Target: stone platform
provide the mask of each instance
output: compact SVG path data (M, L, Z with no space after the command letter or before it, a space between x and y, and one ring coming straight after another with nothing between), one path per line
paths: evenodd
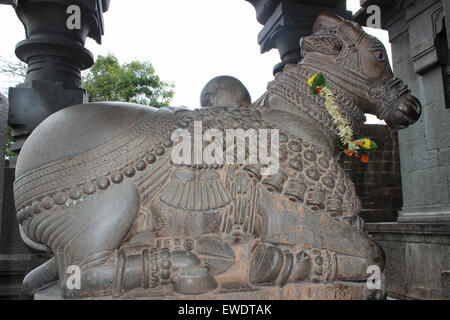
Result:
M388 296L398 299L450 299L448 291L449 283L448 269L450 271L450 224L418 224L396 223L370 223L366 225L366 229L383 248L386 255L386 265L385 269L386 287Z
M241 288L241 291L230 291L219 289L214 294L196 295L188 296L171 292L166 295L161 291L157 291L139 289L128 292L118 300L361 300L374 299L379 300L385 298L384 292L375 290L369 290L365 282L359 283L355 283L335 282L334 284L325 284L306 283L299 285L288 285L283 288L264 288L258 289L248 288ZM63 300L58 284L36 293L34 300ZM95 298L97 300L113 300L111 296Z

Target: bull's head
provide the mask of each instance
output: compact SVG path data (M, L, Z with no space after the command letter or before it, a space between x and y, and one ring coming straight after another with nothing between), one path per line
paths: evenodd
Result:
M394 76L389 63L385 47L378 39L369 35L356 23L328 13L322 13L313 27L313 35L303 38L301 43L303 59L301 63L304 67L313 69L314 72L322 72L333 87L339 88L365 113L373 114L387 123L392 129L403 129L414 123L421 117L421 105L417 98L411 95L407 86L399 79Z

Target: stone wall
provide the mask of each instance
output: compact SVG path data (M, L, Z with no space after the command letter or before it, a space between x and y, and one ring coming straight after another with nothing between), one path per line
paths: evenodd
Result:
M346 157L344 161L344 167L350 174L355 185L357 193L361 200L363 209L360 216L367 222L394 222L397 218L398 212L402 207L403 203L402 198L402 186L400 168L398 136L397 132L390 130L386 125L365 125L362 130L359 136L364 137L369 137L379 145L378 151L370 156L370 161L366 164L356 160Z
M450 299L449 290L449 280L450 256L449 252L450 242L450 224L386 223L370 223L366 225L366 229L383 248L386 256L386 265L384 271L386 279L386 289L388 296L397 299Z
M389 36L392 46L394 73L406 83L422 103L423 107L422 117L418 122L407 129L399 132L399 140L403 187L403 207L399 214L398 223L368 223L365 228L382 246L386 254L386 267L384 271L388 295L395 298L410 299L449 299L450 243L450 115L449 108L450 100L446 99L446 91L447 85L444 80L449 66L449 34L445 30L445 21L449 21L450 12L447 0L407 0L403 1L383 0L361 0L361 4L365 8L373 4L379 5L382 12L382 27L389 31ZM364 14L366 10L362 9L356 19L363 24L367 18Z
M396 22L389 28L393 54L394 72L407 83L423 104L423 115L418 123L399 133L403 185L404 193L404 206L399 216L399 222L450 222L450 113L446 106L443 74L447 61L437 59L443 54L448 52L447 48L439 47L444 18L443 1L428 0L426 1L413 1L403 11L403 15L395 14L392 19Z
M2 213L0 217L1 222L0 249L0 300L9 299L18 299L21 295L21 287L22 281L26 274L51 258L48 254L35 251L26 246L23 242L20 235L18 222L16 216L13 192L14 168L6 168L4 172L4 194Z
M7 120L9 108L7 97L0 93L0 160L5 158L5 154L6 152L5 147L7 140ZM4 174L4 161L0 161L0 237L1 235L1 220L3 201L3 196Z

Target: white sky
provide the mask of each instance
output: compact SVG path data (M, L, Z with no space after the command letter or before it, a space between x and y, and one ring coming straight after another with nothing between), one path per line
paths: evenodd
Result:
M202 89L209 80L220 75L231 75L241 80L249 90L254 101L264 93L268 82L273 79L272 71L274 65L281 61L277 49L261 55L256 36L263 27L257 22L254 7L245 0L197 0L193 1L179 0L127 0L112 0L109 11L105 13L105 35L101 46L89 39L86 46L94 55L113 53L117 56L121 63L130 61L134 59L151 61L157 73L163 80L175 82L175 96L171 104L175 106L183 105L192 108L199 106L199 96ZM10 6L0 5L0 56L15 60L14 51L15 45L25 38L24 29ZM368 28L368 31L381 39L390 50L387 32ZM347 0L348 9L356 12L359 8L359 0ZM0 87L7 87L16 84L0 76Z

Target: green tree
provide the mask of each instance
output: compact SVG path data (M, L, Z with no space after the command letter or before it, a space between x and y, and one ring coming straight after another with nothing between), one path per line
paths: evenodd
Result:
M107 101L115 101L130 102L157 107L167 106L174 95L174 86L172 83L163 81L157 76L151 63L147 62L133 61L129 63L121 65L118 60L114 55L110 54L106 56L98 56L93 67L83 76L83 86L88 91L90 102ZM0 80L1 85L0 92L7 94L9 86L13 86L24 81L27 69L27 65L19 60L10 60L0 56L0 74L5 78ZM11 150L13 139L11 135L11 129L8 125L8 139L6 149L7 156L13 156L14 154Z
M168 106L174 94L174 84L162 81L156 74L152 64L148 62L134 61L122 65L114 55L110 54L106 56L98 56L93 67L83 76L83 86L87 90L90 102L109 101L115 101L130 102L157 107L161 107Z

